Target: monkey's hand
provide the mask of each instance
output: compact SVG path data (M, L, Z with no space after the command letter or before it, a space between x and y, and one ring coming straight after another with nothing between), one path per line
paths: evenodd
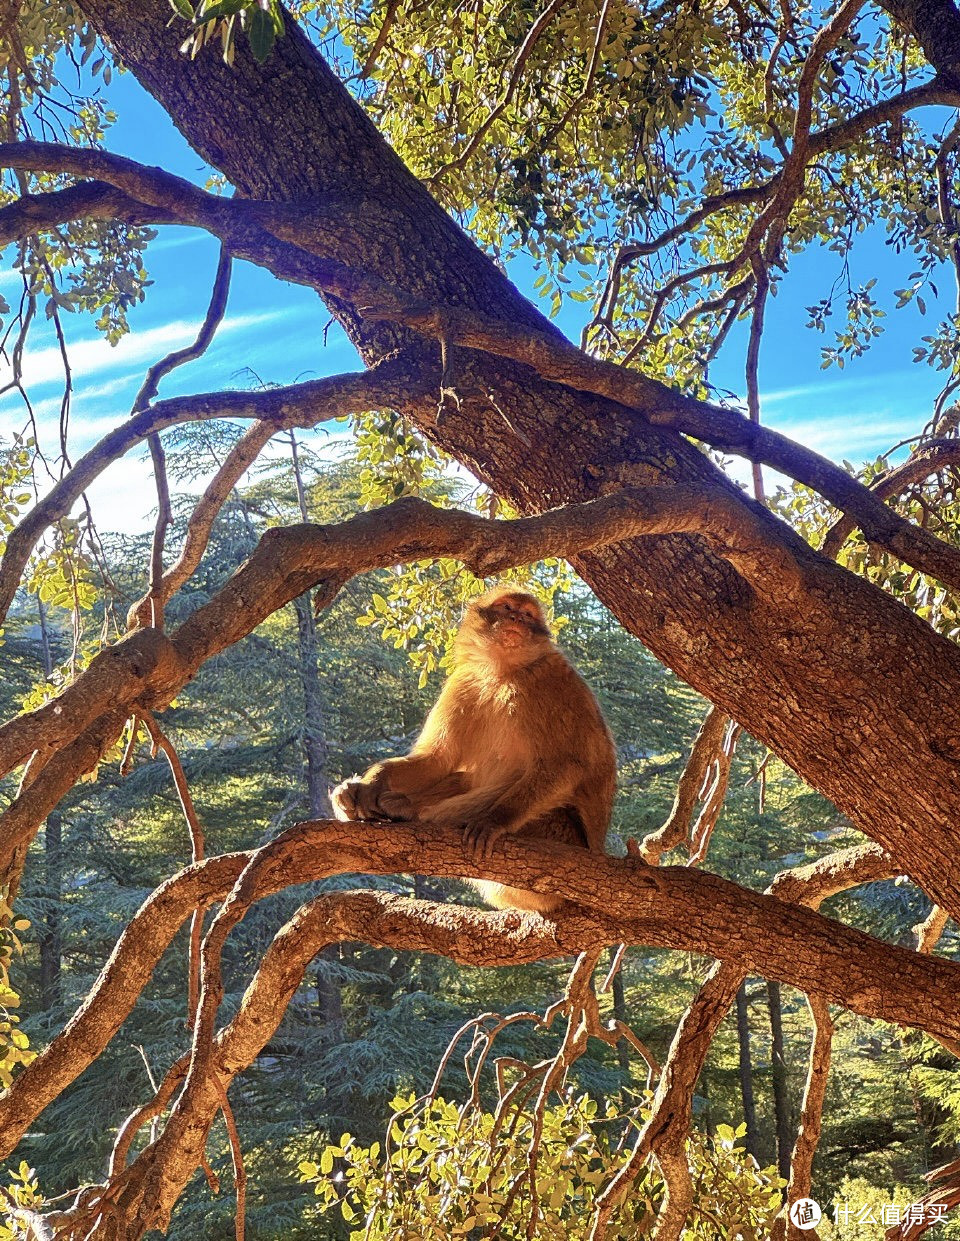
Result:
M383 771L371 776L355 777L340 784L330 794L336 818L345 821L360 820L369 821L408 821L414 817L412 803L406 795L390 789Z

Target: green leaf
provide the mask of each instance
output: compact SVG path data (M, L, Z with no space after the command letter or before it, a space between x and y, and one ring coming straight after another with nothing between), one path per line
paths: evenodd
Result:
M247 8L250 0L215 0L215 2L205 7L197 13L196 18L198 22L207 22L234 15Z
M169 0L170 5L178 15L188 20L192 21L194 17L194 13L193 6L189 0Z
M273 18L269 11L258 7L253 10L249 22L248 33L251 49L256 60L260 63L264 63L272 50L276 39L276 30Z

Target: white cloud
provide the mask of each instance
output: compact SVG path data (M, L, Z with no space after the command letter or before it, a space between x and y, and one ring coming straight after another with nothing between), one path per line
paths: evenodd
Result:
M144 331L126 334L115 347L101 337L83 339L69 344L68 353L74 385L94 375L154 362L172 349L188 345L196 336L200 323L177 320ZM62 383L62 361L59 348L54 344L25 352L23 381L28 390L50 383ZM218 334L228 334L285 318L286 312L276 311L271 313L238 315L226 318L218 330ZM0 386L10 379L10 367L0 364Z
M194 229L171 226L169 230L165 228L161 230L158 237L148 245L147 255L181 248L185 246L201 242L211 245L217 244L211 239L209 234Z
M791 419L788 426L780 429L792 439L835 460L845 457L857 464L873 450L879 448L885 451L905 437L918 431L915 412L905 409L902 414L894 415L888 411L872 410L854 413L828 413L809 419Z

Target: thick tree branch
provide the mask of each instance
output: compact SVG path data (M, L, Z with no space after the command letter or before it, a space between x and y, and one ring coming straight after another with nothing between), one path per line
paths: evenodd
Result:
M689 1213L693 1192L686 1156L686 1142L690 1125L693 1092L716 1032L750 970L734 958L718 961L684 1015L674 1035L648 1120L638 1135L627 1160L598 1199L591 1240L600 1240L618 1203L623 1201L651 1153L656 1156L668 1190L657 1221L657 1241L678 1239ZM891 874L891 863L876 846L868 845L845 850L777 876L767 891L781 900L814 909L828 896ZM805 1135L798 1139L798 1175L802 1180L804 1159L812 1157L819 1134L811 1111ZM814 1001L817 1013L827 1003L819 996Z
M892 512L863 486L826 458L744 418L740 413L687 398L636 371L586 355L549 325L532 325L527 319L493 318L451 306L428 306L377 278L300 249L309 241L316 248L315 234L290 207L215 197L172 175L105 152L39 143L0 144L0 162L110 177L125 191L131 189L164 210L179 212L179 221L210 229L235 253L290 279L306 283L341 302L356 304L363 316L404 326L447 342L489 352L533 368L543 378L626 405L657 424L694 436L714 446L772 467L816 490L858 523L867 537L913 566L953 586L960 587L960 552ZM764 232L788 210L804 168L806 145L800 141L791 157L790 170L752 229ZM280 250L262 233L268 220L269 230L293 243ZM856 4L848 0L843 17L848 21ZM838 39L843 23L838 20L829 37ZM822 56L830 45L828 40L817 51Z
M960 1039L959 965L886 944L813 913L746 890L710 874L681 867L652 868L637 859L595 858L562 846L538 848L509 841L489 861L478 865L467 859L458 838L442 830L408 825L320 823L298 825L258 852L222 855L184 869L155 891L125 929L94 987L65 1029L17 1078L0 1103L0 1158L7 1156L39 1113L102 1052L121 1025L180 926L195 911L227 897L244 871L253 879L245 898L251 903L289 886L341 873L391 874L411 872L448 877L479 875L561 894L585 908L566 909L555 923L512 912L495 914L441 905L436 916L448 938L438 941L428 918L411 947L446 953L445 944L483 945L475 964L514 964L582 950L586 945L626 942L677 948L719 956L748 972L773 977L870 1016L921 1027L947 1043ZM353 928L349 937L372 942L365 929ZM863 876L846 865L847 887ZM888 987L892 970L897 972L898 988Z
M73 219L99 219L116 220L135 225L173 224L178 222L175 215L140 203L112 185L98 181L87 181L64 189L33 195L26 195L0 209L0 247L32 234L48 231Z
M834 895L865 883L875 882L895 877L898 873L896 865L883 849L874 844L862 844L830 854L804 866L782 872L775 877L767 890L769 894L783 901L818 910L823 901Z
M731 490L709 497L685 488L638 488L530 518L494 521L461 510L436 508L424 501L408 498L333 526L302 525L268 530L247 562L218 594L189 618L167 644L149 629L100 654L86 671L57 699L0 727L0 773L5 774L39 747L53 747L74 736L109 705L143 702L148 709L166 705L204 661L248 634L261 621L324 578L342 579L403 561L452 555L482 577L553 555L566 556L638 534L695 531L712 541L746 579L762 586L770 572L800 581L804 572L803 560L815 555L793 535L794 549L782 546L762 526L773 518L743 506Z
M728 602L748 628L764 617L767 583L773 578L803 606L806 622L833 627L854 579L815 553L763 509L728 489L635 487L595 501L512 522L492 521L455 510L436 510L421 501L407 500L333 527L300 526L268 531L255 553L213 600L193 614L172 638L170 655L159 676L141 687L148 707L163 707L202 662L247 634L264 618L320 581L339 582L356 573L406 560L453 555L482 577L550 555L582 556L585 550L636 536L694 531L741 576ZM866 801L838 796L837 803L897 859L897 865L946 908L960 908L956 874L944 861L950 850L937 844L937 825L942 821L952 841L958 789L945 705L915 721L913 713L923 702L899 698L879 714L872 699L851 699L843 723L852 732L851 764L866 735L874 738L891 732L893 754L900 752L909 736L928 749L923 781L897 785L888 807L883 785L874 784ZM939 669L941 677L960 655L923 622L904 612L895 659L899 670L905 660ZM0 744L17 738L7 757L13 763L52 738L40 734L33 715L0 729ZM6 815L19 826L11 833L0 818L3 848L9 853L32 834L39 822L15 802ZM913 796L925 815L924 849L914 840L904 849L909 820L904 804ZM92 702L72 686L74 724L94 719L108 704ZM48 717L47 725L60 742L77 733L59 729ZM114 710L121 702L114 694L108 706ZM776 613L784 622L783 605L778 603ZM136 652L136 638L126 651Z
M443 340L501 356L531 367L543 378L579 391L605 397L638 412L656 426L667 427L759 464L766 464L814 489L857 523L866 537L914 567L960 589L960 551L894 513L874 493L829 460L777 432L752 422L738 411L687 398L632 369L588 355L565 340L453 308L431 308L398 299L392 291L373 291L378 301L361 303L364 314L402 324Z
M509 878L535 890L553 890L585 907L552 923L519 913L485 914L406 902L372 893L354 898L368 902L362 933L353 918L337 934L451 955L454 960L503 964L503 932L508 931L509 959L530 959L531 947L554 953L570 947L569 932L578 935L577 950L619 940L679 946L720 956L740 970L773 976L873 1015L918 1025L918 998L923 996L923 1024L948 1040L960 1034L960 1007L955 996L957 966L878 943L861 933L688 868L652 868L634 859L584 858L582 851L558 846L535 850L512 841L481 867L464 858L460 842L446 832L412 825L370 825L321 822L296 826L254 854L207 937L205 955L220 942L216 927L234 923L255 899L287 885L341 872L390 873L412 866L419 873ZM163 1135L129 1168L114 1197L120 1219L160 1226L201 1158L206 1134L220 1104L220 1090L255 1057L271 1035L310 958L331 940L330 909L337 898L324 897L301 910L277 937L249 987L236 1017L216 1035L212 1024L197 1026L209 1036L195 1048L191 1072ZM893 994L887 984L894 968L901 983ZM374 910L387 905L390 914L381 924Z

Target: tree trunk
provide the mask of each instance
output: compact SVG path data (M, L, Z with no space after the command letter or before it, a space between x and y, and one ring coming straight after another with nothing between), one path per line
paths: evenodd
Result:
M789 1180L793 1144L783 1038L781 991L779 982L768 980L766 985L767 999L771 1030L771 1068L777 1153L777 1165L781 1178Z
M544 381L524 366L461 348L453 352L461 401L437 426L436 399L411 401L404 411L428 435L523 512L539 511L631 484L689 485L705 496L734 493L798 569L789 579L772 573L762 592L751 586L712 547L709 533L639 538L573 558L574 566L622 622L664 662L771 748L879 843L941 904L960 916L960 856L955 845L960 814L960 650L896 601L811 551L776 519L742 495L682 436L657 426L658 388L641 411ZM556 332L445 214L389 147L292 20L264 66L257 65L241 39L233 66L225 65L210 45L193 61L177 52L186 27L170 19L168 0L86 0L82 7L199 153L228 177L241 195L302 203L315 214L314 249L386 280L431 304L463 306L521 327ZM327 299L368 363L400 345L412 347L421 368L437 368L437 348L403 330L364 320L356 306Z
M736 1011L739 1054L739 1077L742 1097L744 1118L746 1126L745 1150L760 1163L756 1109L753 1085L753 1074L750 1045L749 1019L746 988L747 982L745 979L738 989L736 996Z
M308 592L294 600L298 634L298 648L304 697L304 721L303 742L310 818L328 817L331 811L327 788L327 766L328 750L325 736L323 698L318 666L318 653L315 620L310 596ZM309 516L295 432L290 431L292 463L299 509L303 521L308 522Z
M63 892L62 815L55 809L47 816L44 839L44 896L47 906L43 919L39 945L41 1005L45 1011L62 1003L61 969L62 965L62 934L61 905ZM37 602L42 645L41 651L45 677L50 681L53 673L53 656L44 604L38 595Z
M44 897L48 905L44 914L39 944L41 1005L45 1011L62 1004L61 968L62 964L62 938L61 905L63 894L62 817L58 811L52 811L46 821L44 841Z
M316 627L311 598L308 592L293 602L297 622L298 648L304 697L303 743L309 812L311 818L323 818L331 813L328 791L327 770L328 747L326 742L322 687L319 674ZM331 1044L340 1041L343 1033L343 993L332 972L342 950L336 945L329 945L320 952L315 976L319 1014L325 1028L327 1038ZM290 431L292 461L299 508L303 522L309 519L295 433Z
M310 818L323 818L331 814L327 789L327 746L325 734L322 689L318 672L316 630L310 595L305 594L294 601L298 635L298 649L304 698L303 747Z

